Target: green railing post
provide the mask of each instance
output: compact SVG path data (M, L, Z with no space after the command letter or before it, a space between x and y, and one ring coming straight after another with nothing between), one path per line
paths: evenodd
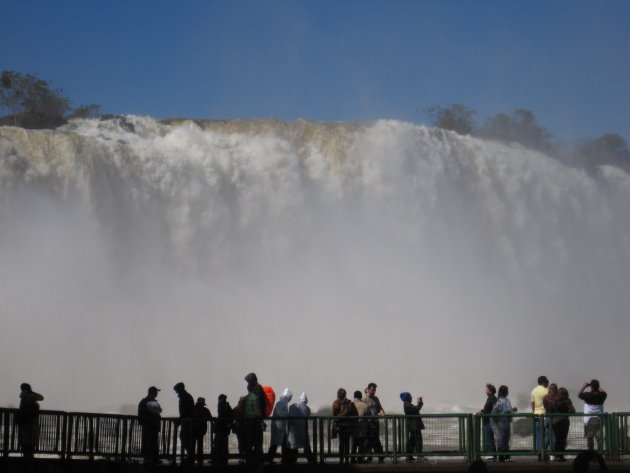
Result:
M324 419L320 417L317 421L319 425L318 439L317 440L319 443L319 463L322 464L325 462L324 439Z
M312 434L309 438L312 443L312 454L314 459L316 460L318 456L318 424L317 419L315 419L310 422L312 425Z
M398 424L398 420L396 417L392 417L392 434L394 438L392 440L394 451L394 457L393 455L392 460L394 463L398 463L398 430L397 428Z
M465 436L460 433L460 437L464 437L467 442L464 446L464 451L466 451L468 460L473 461L479 458L479 424L480 418L472 414L468 414L466 418L464 418L464 429L460 428L460 432L465 432Z

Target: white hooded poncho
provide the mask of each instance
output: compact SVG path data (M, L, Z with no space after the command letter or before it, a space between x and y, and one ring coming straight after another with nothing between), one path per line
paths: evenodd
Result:
M278 401L277 401L272 413L271 430L271 436L270 441L271 445L283 446L285 438L287 434L287 420L279 418L277 417L285 417L289 416L289 403L291 400L293 395L290 389L286 388Z
M306 420L298 419L289 419L288 426L288 437L290 447L294 449L305 448L308 442L308 423ZM289 411L289 417L309 417L311 412L309 407L307 406L308 398L304 392L300 396L299 402L290 406Z

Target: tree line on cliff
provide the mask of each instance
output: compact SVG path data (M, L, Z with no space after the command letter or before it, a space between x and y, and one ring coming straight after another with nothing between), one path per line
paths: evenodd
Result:
M476 111L462 104L454 104L447 107L435 105L425 111L433 126L463 135L469 135L496 141L519 144L531 149L540 151L557 158L569 165L583 167L594 171L599 165L607 164L620 167L630 172L630 149L626 140L617 133L606 133L597 138L584 140L571 145L554 141L552 133L539 123L532 111L525 109L515 110L512 114L500 113L489 118L479 125L475 120ZM0 112L6 112L0 119L0 126L8 125L31 129L55 128L64 124L73 118L106 118L112 115L103 115L99 105L91 104L72 107L72 101L64 95L63 90L54 87L51 81L41 79L35 75L6 70L0 75Z
M571 145L554 140L553 134L538 122L533 112L526 109L515 110L512 114L500 113L489 118L480 124L475 121L476 111L462 104L454 104L447 107L435 105L425 110L433 126L463 135L468 135L506 143L516 143L530 149L536 150L561 160L569 165L583 167L593 171L598 165L613 165L630 172L630 149L626 140L617 133L606 133L597 138L582 140Z
M0 110L7 112L4 116L0 116L0 125L8 125L31 129L44 129L55 128L64 124L71 118L88 118L102 116L100 106L95 104L81 105L75 108L71 107L72 101L65 96L62 89L54 88L51 81L43 80L32 74L23 74L14 71L4 70L0 76Z

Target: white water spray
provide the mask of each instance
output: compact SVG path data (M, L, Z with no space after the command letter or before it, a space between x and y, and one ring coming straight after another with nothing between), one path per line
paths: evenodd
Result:
M609 405L627 409L630 381L623 377L630 269L630 176L609 166L595 178L538 153L394 121L363 124L261 121L160 122L132 116L120 120L75 122L56 132L0 127L0 355L4 361L1 405L16 404L18 383L27 381L47 396L42 408L73 410L118 410L122 404L135 404L150 384L165 388L160 397L167 414L176 412L176 398L169 388L183 380L194 395L212 399L224 391L234 404L244 390L243 375L254 370L265 385L307 392L313 406L331 404L338 386L353 391L375 381L383 404L397 412L401 390L424 396L427 410L483 402L483 383L508 384L512 393L527 392L541 373L574 393L581 382L597 376L610 393Z

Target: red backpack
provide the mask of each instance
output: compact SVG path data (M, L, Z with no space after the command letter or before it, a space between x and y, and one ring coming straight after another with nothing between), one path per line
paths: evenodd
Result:
M266 400L265 409L265 416L268 417L271 415L275 402L275 393L272 388L268 386L265 386L262 388L265 395Z

